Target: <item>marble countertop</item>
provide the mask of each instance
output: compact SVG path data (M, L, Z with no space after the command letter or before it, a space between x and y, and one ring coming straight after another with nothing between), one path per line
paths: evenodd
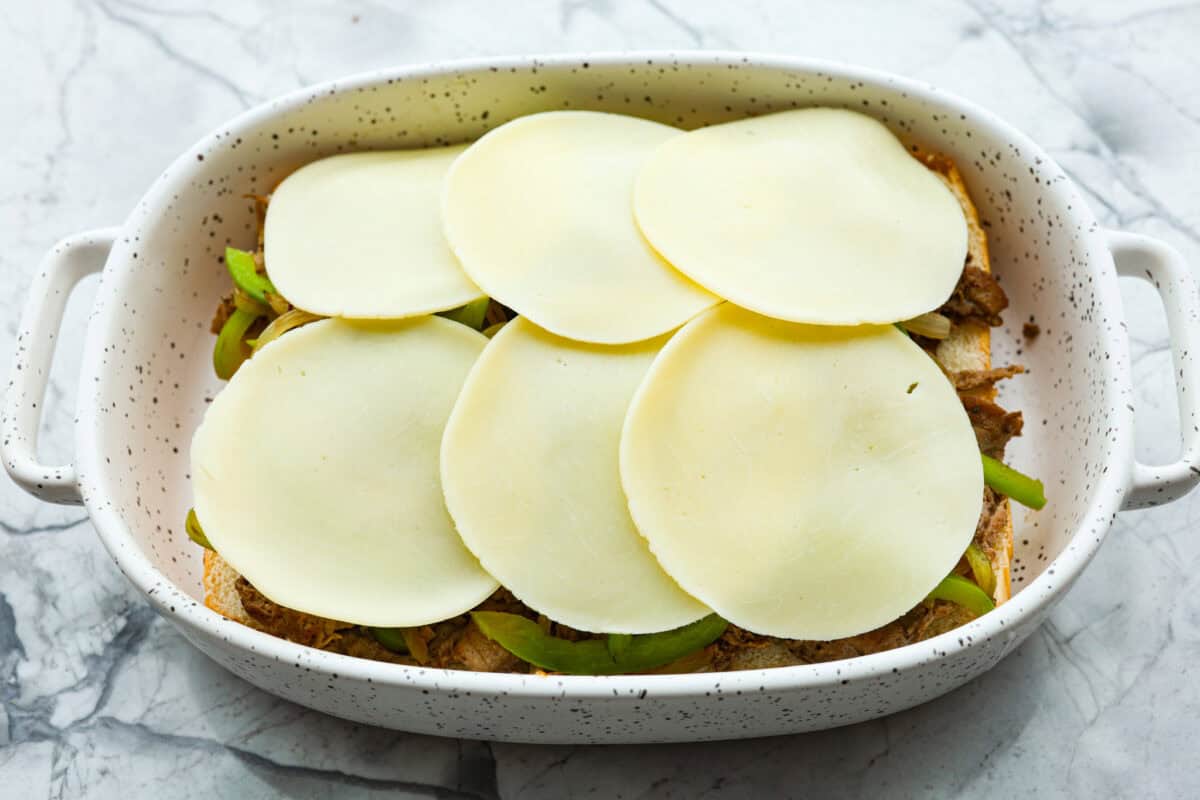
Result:
M947 697L890 718L824 733L746 742L605 748L524 746L457 741L378 730L326 717L262 693L209 662L143 603L110 562L80 509L44 506L0 478L0 797L60 797L461 797L466 798L868 796L1199 796L1200 674L1200 493L1161 509L1122 514L1098 558L1041 630L993 671ZM24 289L41 254L61 235L120 221L167 162L211 128L248 106L304 84L385 65L481 55L586 49L729 48L817 56L857 62L929 80L989 107L1043 144L1080 184L1105 224L1160 236L1200 266L1200 53L1200 4L1065 0L1045 2L836 3L569 0L510 3L238 0L50 0L11 4L0 17L0 46L8 76L0 100L0 371L7 374ZM1166 331L1153 294L1135 284L1125 288L1137 383L1139 455L1168 460L1178 442ZM44 456L67 461L83 319L90 291L73 298L45 407ZM977 718L968 735L946 721L964 714Z

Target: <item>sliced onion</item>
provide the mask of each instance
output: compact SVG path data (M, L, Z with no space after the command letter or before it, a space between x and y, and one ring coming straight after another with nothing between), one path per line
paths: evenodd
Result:
M235 307L244 311L260 316L268 316L271 311L270 307L264 303L260 302L245 292L240 288L235 286L233 295Z
M976 582L985 593L990 597L994 596L996 587L996 579L989 560L978 545L972 542L964 554Z
M317 320L323 317L298 309L293 309L281 314L270 323L257 338L253 345L253 352L260 350L264 345L285 333L293 329Z
M279 315L286 313L293 308L289 301L280 294L273 292L266 292L265 295L266 300L272 311Z
M408 627L399 629L404 642L409 652L419 664L425 664L429 663L429 656L428 643L417 628Z
M927 338L940 340L948 338L951 328L951 320L947 317L936 312L928 312L917 317L898 323L905 329L910 332Z

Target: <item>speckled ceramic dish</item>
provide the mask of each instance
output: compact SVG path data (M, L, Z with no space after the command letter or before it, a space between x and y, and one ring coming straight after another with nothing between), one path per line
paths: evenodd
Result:
M335 715L388 727L454 736L549 742L641 742L759 736L831 727L887 714L933 698L987 670L1028 635L1089 562L1119 509L1173 500L1200 480L1197 465L1200 331L1194 285L1175 252L1144 237L1102 230L1064 173L1038 146L982 109L922 84L858 68L776 57L710 53L647 53L505 59L388 70L302 90L255 109L218 128L171 164L121 226L68 238L52 249L33 285L5 407L2 453L7 470L22 487L51 502L83 502L118 567L191 642L228 669L270 692ZM1015 597L993 613L937 638L889 652L834 663L747 672L674 676L546 677L421 669L360 660L299 646L224 620L201 604L201 551L186 538L182 522L190 501L187 451L191 434L219 384L212 374L209 319L228 281L219 257L226 243L247 246L255 234L254 209L244 194L268 191L285 173L317 157L351 150L418 147L467 141L516 116L549 109L586 108L635 114L687 128L777 110L817 104L848 107L877 116L906 141L950 154L962 169L989 232L996 270L1013 303L993 340L997 361L1020 360L1030 373L1005 385L1003 403L1024 410L1027 434L1010 445L1011 461L1045 479L1050 504L1040 513L1017 512ZM1128 346L1117 283L1118 273L1149 278L1162 295L1170 322L1185 442L1179 462L1159 468L1135 463ZM42 466L35 457L35 434L48 364L66 293L81 276L105 268L90 324L80 385L74 466ZM1043 333L1022 351L1020 325L1033 317Z

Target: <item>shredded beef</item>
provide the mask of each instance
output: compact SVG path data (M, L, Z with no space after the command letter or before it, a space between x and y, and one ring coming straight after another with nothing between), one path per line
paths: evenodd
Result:
M443 668L498 672L527 671L525 664L488 638L464 615L416 630L413 640L425 645L425 652L403 655L387 650L361 627L288 609L268 599L244 578L239 577L235 585L247 614L267 633L301 644L355 656L398 663L419 664ZM481 605L480 609L504 611L528 616L530 612L506 590L501 589Z
M927 639L959 626L973 619L971 612L953 603L938 601L929 604L921 603L897 620L864 634L831 641L788 640L753 634L731 625L726 632L709 650L712 655L711 669L719 671L753 669L809 663L823 663L886 651Z
M413 665L418 662L408 656L390 651L382 645L364 629L355 627L342 631L325 649L346 655L380 661Z
M931 638L959 627L974 619L974 615L964 607L954 603L946 602L937 602L927 613L923 614L910 631L910 635L913 641L920 641Z
M438 667L482 671L527 671L527 666L484 635L466 614L417 629L416 638L423 642L426 650L417 660L424 664ZM476 609L508 612L532 618L533 613L508 591L502 587L481 604Z
M978 444L982 453L996 459L1002 459L1007 442L1014 436L1020 435L1023 427L1023 417L1021 412L1008 412L992 401L969 394L962 394L960 397L975 432Z
M991 326L999 326L1002 322L999 314L1008 306L1008 298L992 274L974 266L967 265L964 269L951 297L940 309L940 313L956 321L960 321L973 318L980 320Z
M267 632L294 642L318 648L326 648L338 638L340 631L354 627L349 624L295 611L275 603L264 596L243 577L238 577L235 586L247 614Z
M706 669L718 671L729 671L762 669L806 663L795 655L788 646L788 642L781 639L772 639L759 646L734 645L721 640L705 649L710 658Z
M997 552L1005 548L1008 537L1007 530L1009 519L1009 510L1003 502L1005 498L994 491L991 487L985 486L983 504L977 526L974 540L991 562Z
M232 294L222 298L215 312L210 325L210 331L214 334L219 334L224 325L236 308Z
M719 671L762 668L797 663L796 659L788 648L788 641L779 638L755 634L731 624L726 629L722 636L708 648L711 654L712 668Z
M457 668L475 671L508 672L522 670L523 662L483 634L476 625L470 624L465 627L450 651L447 666L451 668Z
M994 388L996 382L1024 373L1024 368L1018 364L1003 367L981 370L962 370L949 374L956 390L960 392Z
M931 611L922 603L899 619L866 633L833 641L792 641L789 647L797 657L808 663L820 663L865 655L895 648L918 641L912 632L915 624Z

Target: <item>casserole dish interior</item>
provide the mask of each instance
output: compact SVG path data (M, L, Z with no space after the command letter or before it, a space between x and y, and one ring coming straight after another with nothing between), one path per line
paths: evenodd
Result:
M133 549L171 583L172 597L196 607L188 615L202 624L201 550L187 539L182 521L191 503L188 450L192 433L221 384L212 373L209 321L229 281L220 258L226 245L249 247L256 236L255 203L245 195L266 193L292 170L322 156L358 150L425 147L468 141L516 116L551 109L590 109L632 114L688 129L788 108L818 105L846 107L878 117L907 143L951 155L962 172L988 232L994 268L1011 301L1003 328L993 329L993 363L1022 363L1029 373L1001 385L1000 404L1024 412L1026 432L1009 445L1008 461L1045 482L1049 504L1041 513L1015 507L1014 615L1019 615L1024 593L1067 549L1077 549L1068 581L1098 544L1108 521L1126 481L1132 432L1124 394L1128 370L1125 349L1113 345L1121 325L1115 275L1091 216L1059 169L1029 144L1015 144L1006 128L981 112L967 112L924 87L856 70L748 60L716 55L671 56L535 61L398 72L327 85L248 112L178 159L139 204L111 255L88 336L92 365L85 369L78 437L81 486L106 543L121 563ZM986 669L1019 639L1012 624L1005 640L971 671ZM921 658L930 657L977 623L924 644ZM1021 334L1024 322L1040 325L1040 335L1030 342ZM1040 590L1058 592L1060 581L1047 574ZM121 520L128 533L107 530L102 519ZM149 570L129 576L146 591ZM443 731L470 735L479 731L462 727ZM865 708L841 721L873 714Z

